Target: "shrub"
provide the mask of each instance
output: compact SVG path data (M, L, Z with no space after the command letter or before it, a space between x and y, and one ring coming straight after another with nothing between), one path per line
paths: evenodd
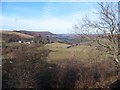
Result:
M35 75L39 73L42 67L45 65L47 56L49 54L49 50L43 49L44 48L38 49L38 48L34 46L30 46L22 45L18 48L13 50L14 56L14 58L5 60L3 60L3 88L7 88L6 87L10 88L14 87L15 88L35 88L37 87L35 79Z
M115 66L112 61L102 61L98 62L93 61L92 63L88 62L84 62L84 60L79 60L74 58L72 59L64 60L54 63L48 63L46 59L50 51L43 48L38 45L37 46L35 45L25 46L27 45L21 45L20 47L13 49L12 48L13 55L14 53L14 58L10 59L11 58L3 60L3 88L13 88L11 87L18 88L37 88L44 89L48 88L49 89L60 88L60 89L64 88L70 90L70 89L83 88L96 88L94 87L101 88L106 88L107 86L111 81L111 77L115 76L114 71L115 73ZM9 54L9 50L5 52ZM111 67L112 65L112 69Z

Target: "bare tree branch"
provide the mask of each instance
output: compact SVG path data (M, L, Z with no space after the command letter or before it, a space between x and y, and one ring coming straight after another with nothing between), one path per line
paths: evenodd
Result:
M102 42L104 41L100 39L102 38L97 37L96 36L94 40L96 40L97 44L106 49L107 49L108 54L112 55L114 57L114 61L118 64L116 65L120 65L120 63L118 51L118 35L117 33L118 29L117 25L118 21L117 13L118 15L117 5L119 4L115 3L105 2L100 2L99 4L98 2L99 9L97 15L99 15L99 17L94 21L86 17L85 18L84 20L83 18L83 24L78 26L79 25L75 25L75 27L76 29L86 33L87 30L88 32L88 34L86 35L90 34L89 32L92 31L97 34L101 34L105 37L103 38L108 42ZM78 27L82 26L81 27L81 28Z

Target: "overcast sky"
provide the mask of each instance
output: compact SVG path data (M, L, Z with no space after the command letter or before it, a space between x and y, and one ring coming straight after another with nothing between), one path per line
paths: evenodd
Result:
M58 34L59 33L72 33L73 31L72 27L73 27L74 24L81 21L81 19L85 17L85 15L89 16L91 18L95 19L96 17L94 14L96 10L97 4L96 2L60 2L21 2L2 2L2 15L0 15L0 19L2 19L2 24L0 24L0 29L9 30L21 30L38 31L50 31L50 32Z

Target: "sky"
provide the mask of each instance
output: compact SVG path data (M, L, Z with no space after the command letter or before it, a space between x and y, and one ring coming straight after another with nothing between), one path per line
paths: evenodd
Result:
M82 17L83 19L86 15L91 18L95 19L96 17L94 14L96 10L97 4L96 2L2 2L0 6L2 6L2 14L0 14L0 20L2 20L1 24L0 25L0 29L5 30L20 30L37 31L49 31L53 33L59 34L64 33L72 33L74 32L73 27L77 22L81 23Z

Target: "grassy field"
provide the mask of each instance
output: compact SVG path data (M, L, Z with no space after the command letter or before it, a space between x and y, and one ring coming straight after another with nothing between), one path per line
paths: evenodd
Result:
M95 61L93 60L97 60L99 61L98 59L102 60L108 57L106 56L107 55L102 53L104 52L97 50L96 50L94 46L88 46L82 45L76 46L69 48L66 47L71 45L67 44L59 43L53 43L51 44L46 44L45 47L53 51L49 54L48 59L48 60L53 61L57 61L55 60L59 61L64 60L74 59L85 60L87 62L91 62L89 61L90 59L92 63L93 62Z

